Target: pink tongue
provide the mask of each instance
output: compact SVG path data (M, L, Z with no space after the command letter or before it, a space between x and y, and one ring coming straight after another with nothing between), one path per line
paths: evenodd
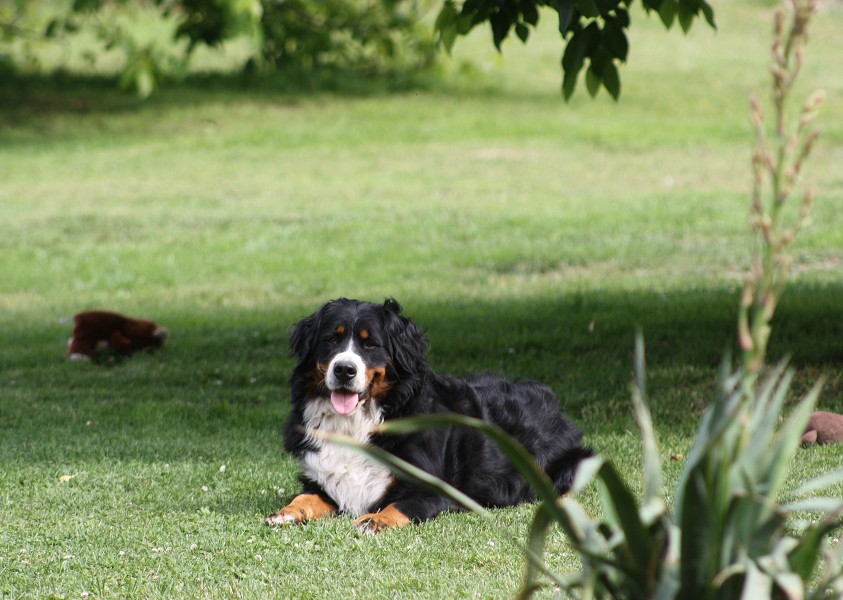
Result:
M359 397L357 393L353 393L338 391L331 391L331 401L334 408L338 413L343 415L351 413L356 408Z

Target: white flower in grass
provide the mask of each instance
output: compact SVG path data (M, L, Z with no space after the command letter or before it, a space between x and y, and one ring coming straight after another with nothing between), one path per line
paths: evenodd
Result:
M220 466L219 471L220 473L224 473L226 470L226 465L224 464Z

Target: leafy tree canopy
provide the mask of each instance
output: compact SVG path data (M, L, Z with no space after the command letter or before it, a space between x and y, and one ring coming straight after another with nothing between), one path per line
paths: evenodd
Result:
M629 9L634 0L466 0L460 4L452 0L446 0L435 23L444 47L450 50L457 36L466 34L476 26L485 23L490 25L495 46L500 50L501 44L513 30L519 39L526 44L531 30L539 22L539 7L547 7L555 11L558 18L558 31L566 43L561 63L563 74L562 93L569 100L575 89L578 76L587 63L585 82L591 96L595 96L602 85L615 100L619 97L621 85L617 65L626 61L629 49L628 39L626 33L630 25ZM677 22L686 33L697 18L703 17L711 27L715 27L713 10L706 0L642 0L645 11L657 13L665 27L669 29Z
M45 0L14 0L0 4L0 61L13 66L30 42L49 43L81 31L93 32L104 49L121 49L126 58L121 82L143 96L151 94L162 77L182 71L196 46L212 46L245 35L253 40L254 53L243 68L287 66L314 68L318 67L413 70L431 62L436 43L450 52L457 38L488 22L497 50L512 31L524 43L538 23L541 8L555 13L564 48L561 64L563 96L570 99L583 69L586 88L593 97L601 87L617 100L621 89L618 67L628 59L629 8L634 0L444 0L435 22L436 41L422 24L416 0L70 0L64 3ZM140 7L156 10L161 17L175 21L174 37L167 52L149 42L143 43L114 15ZM700 16L714 28L714 13L707 0L641 0L646 12L655 12L668 30L676 23L686 32Z

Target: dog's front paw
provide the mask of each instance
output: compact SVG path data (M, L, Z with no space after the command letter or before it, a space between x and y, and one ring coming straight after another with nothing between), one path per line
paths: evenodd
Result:
M300 524L304 522L321 518L334 516L336 513L336 506L316 494L301 494L292 500L290 504L273 514L267 517L264 521L266 525L271 526L293 524Z
M275 526L291 524L302 524L306 520L302 511L298 510L288 510L289 506L276 512L267 517L264 522L268 526Z
M377 533L387 529L401 527L410 524L411 519L394 506L396 504L391 504L379 512L365 514L354 520L354 525L360 532L367 533Z

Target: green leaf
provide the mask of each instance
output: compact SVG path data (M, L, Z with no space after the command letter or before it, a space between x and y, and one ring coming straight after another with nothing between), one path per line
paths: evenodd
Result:
M388 421L375 429L381 433L401 435L416 432L435 427L461 426L474 428L495 443L532 488L539 499L554 507L558 498L558 493L550 479L539 466L534 458L524 447L495 424L474 418L452 413L438 413L436 414Z
M509 32L514 23L508 14L503 12L495 12L490 16L489 21L491 26L493 37L493 41L496 48L500 51L502 42L505 40Z
M605 66L603 72L603 84L606 89L614 100L618 100L620 93L620 78L617 69L613 63L610 60Z
M605 17L615 10L619 4L619 0L595 0L598 9L601 16Z
M592 66L587 69L585 78L586 86L587 90L591 97L595 97L599 89L601 81L599 76L594 70Z
M646 395L646 375L645 354L643 337L640 331L636 334L635 342L634 365L634 380L631 394L635 418L641 433L644 463L643 481L644 485L643 503L645 504L653 500L662 498L662 487L661 464L658 452L658 446Z
M750 561L748 563L746 576L741 596L741 600L769 600L772 596L771 594L773 582L772 578L757 567L754 562Z
M579 72L579 68L576 70L565 70L563 78L562 88L563 98L567 101L571 98L575 90L577 78Z
M439 32L439 38L446 52L450 53L456 38L458 31L458 13L453 2L449 1L444 3L437 17L434 25L434 29Z
M570 492L573 495L578 495L597 475L605 462L604 458L598 455L594 455L581 461L578 466Z
M629 47L628 41L623 28L616 24L611 22L607 22L603 30L602 41L603 45L611 56L623 62L627 59Z
M597 4L595 0L577 0L576 4L579 11L583 16L590 18L595 18L600 16L600 11Z
M707 22L713 29L717 29L714 17L714 13L712 7L704 0L702 1L699 7L703 14Z
M486 509L461 491L421 469L391 454L376 446L361 443L349 436L337 434L315 434L323 439L339 446L344 447L360 454L373 461L385 466L415 484L448 498L467 509L482 515L488 516Z
M676 600L681 587L680 570L679 544L681 535L676 525L668 521L665 526L666 540L664 553L661 559L661 573L654 591L650 597L654 600Z
M532 556L543 556L548 531L553 522L551 514L542 503L535 512L528 539L528 547L530 551L522 584L518 597L525 599L531 597L533 592L541 586L539 578L541 571Z
M683 32L688 33L693 23L693 21L696 15L696 9L689 6L689 2L684 2L680 0L677 9L678 20Z
M843 499L836 497L813 497L784 504L782 508L792 513L797 512L811 512L835 515L843 514Z
M605 487L606 493L605 497L608 502L604 502L604 508L607 512L607 516L615 517L624 535L630 554L629 558L634 564L636 572L641 576L645 578L649 570L651 560L654 556L654 548L653 539L641 521L635 497L612 465L607 462L602 467L599 474L599 480Z
M615 18L614 20L617 25L622 28L628 28L630 25L630 19L628 11L622 7L618 7L615 12Z
M823 549L827 531L825 527L811 527L800 535L798 539L796 548L792 549L789 555L789 566L805 580L810 578L814 572L816 567L822 558Z
M793 493L794 497L798 498L833 485L843 483L843 468L839 468L809 480L800 485Z
M474 25L474 18L470 15L460 15L456 21L456 32L461 35L464 35L470 32Z
M661 20L666 28L670 29L673 23L676 11L675 0L662 0L658 13Z
M455 26L451 25L440 29L440 41L448 54L452 53L451 52L456 39L457 34L457 30Z
M712 547L716 542L711 537L712 533L709 529L709 525L713 518L706 493L704 474L699 466L690 471L680 485L682 505L677 505L679 519L677 524L681 532L681 543L680 556L682 557L680 570L682 586L687 589L698 589L706 585L712 554ZM706 543L699 542L706 539Z
M518 38L525 44L529 36L529 29L525 25L521 23L517 23L515 26L515 31Z
M524 22L535 27L538 23L539 18L539 14L537 8L535 4L528 2L524 2L521 6L522 17Z
M787 369L787 361L783 360L758 385L752 403L750 417L747 427L750 434L748 444L740 458L742 466L751 476L753 480L760 478L762 473L765 469L775 437L775 433L794 373Z
M770 497L776 498L784 481L792 460L800 446L801 437L810 416L813 411L822 385L817 383L810 391L788 418L778 435L776 442L769 455L768 467L762 479L767 485L766 494Z
M561 62L563 69L565 73L572 72L577 73L584 63L584 58L588 49L588 36L584 30L575 33L567 43Z
M453 2L449 0L444 3L438 14L434 24L435 30L441 30L446 27L452 26L456 21L458 13Z
M575 4L575 0L558 0L555 6L558 14L558 27L560 34L564 37L571 23L574 12Z
M593 19L600 16L600 10L597 6L597 2L594 0L577 0L577 8L583 16L588 18Z
M775 587L783 593L785 598L804 598L805 594L805 587L803 578L794 573L785 572L783 573L778 573L773 577Z

